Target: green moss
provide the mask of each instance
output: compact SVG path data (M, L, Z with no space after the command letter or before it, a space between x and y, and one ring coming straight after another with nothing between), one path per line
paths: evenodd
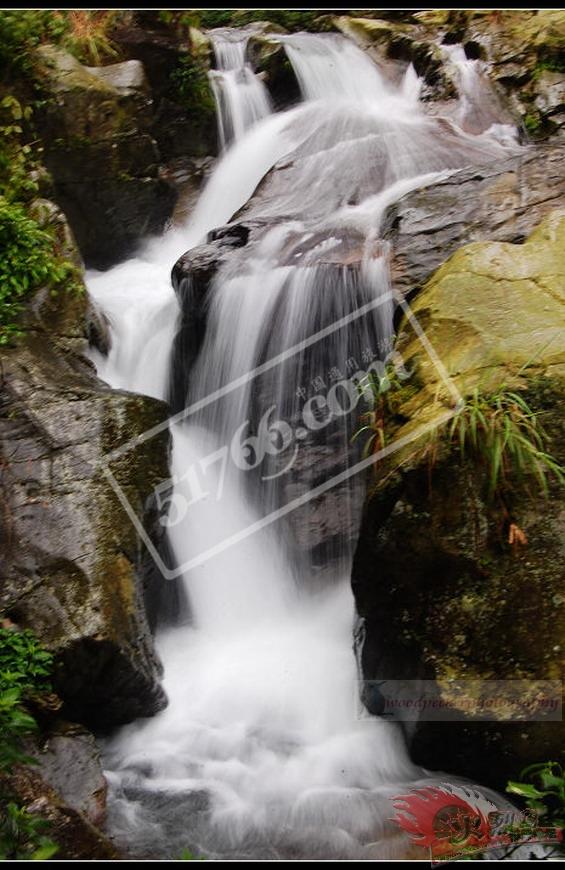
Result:
M557 57L555 58L551 58L538 61L532 72L532 77L535 79L539 79L544 72L556 72L561 73L565 72L565 63L562 57Z
M534 136L541 132L542 128L542 122L540 117L537 113L529 112L524 117L523 122L526 129L529 134Z

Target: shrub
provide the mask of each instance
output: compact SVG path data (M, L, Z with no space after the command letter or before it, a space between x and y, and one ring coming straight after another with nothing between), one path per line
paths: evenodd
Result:
M548 761L527 766L521 773L519 781L509 781L506 788L506 792L520 797L528 809L535 812L543 826L557 828L563 831L565 827L565 773L562 766L558 762ZM563 843L552 849L548 857L563 857L565 850Z
M57 255L53 236L28 215L23 205L9 202L6 198L0 196L0 248L2 252L0 263L0 346L22 334L19 322L25 297L42 286L49 286L52 293L62 289L70 291L79 289L74 266Z
M44 10L38 9L32 10L18 9L0 11L0 76L5 77L9 74L31 74L33 67L33 49L43 42L59 42L69 26L65 15L57 15L51 10Z
M28 630L20 631L0 628L0 773L11 773L15 765L35 763L35 759L27 757L23 741L37 730L37 723L26 707L27 702L51 689L49 679L53 664L52 655L42 648L34 634ZM0 860L26 859L45 860L51 857L58 851L58 846L45 836L50 824L29 812L8 794L0 794L0 805L3 811L0 821Z
M32 180L31 173L35 166L32 160L30 144L22 142L23 125L30 121L32 111L29 106L23 106L13 95L9 94L0 101L0 195L11 201L28 199L37 192L37 184Z

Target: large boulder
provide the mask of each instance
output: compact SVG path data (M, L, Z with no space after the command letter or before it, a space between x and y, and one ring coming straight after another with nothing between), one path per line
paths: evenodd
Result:
M376 465L353 569L353 589L365 632L361 660L366 680L436 680L436 691L451 711L453 721L443 724L421 721L411 746L416 762L483 781L500 789L528 763L561 757L563 747L558 721L471 722L451 689L453 679L498 680L562 680L564 619L562 578L563 502L559 483L550 480L547 498L531 480L526 486L510 476L495 498L488 497L488 468L469 455L464 461L451 440L433 435L455 409L454 385L465 399L477 388L486 396L506 385L520 391L549 434L549 450L563 463L563 424L558 412L565 396L565 211L552 212L524 244L474 243L463 247L444 264L411 303L412 313L438 358L433 358L411 320L402 321L396 347L412 377L398 391L385 425L390 454Z
M166 427L153 438L126 450L107 466L114 479L105 472L102 460L112 451L167 419L168 410L164 402L110 389L97 379L92 364L83 357L90 338L103 352L109 344L105 324L91 304L85 289L60 290L55 296L47 286L31 297L24 317L25 337L2 351L2 393L0 403L0 434L3 550L1 559L0 612L19 626L31 628L56 658L55 687L64 702L64 716L101 729L158 711L166 702L160 684L161 668L153 647L145 599L154 577L153 563L111 484L113 480L157 547L164 531L152 494L155 485L168 478L169 435Z
M247 44L247 57L254 71L265 80L275 107L278 110L287 108L300 101L300 89L294 71L286 53L283 42L278 38L276 33L265 32L252 35Z
M84 813L65 801L57 791L44 779L39 771L31 766L17 766L8 774L0 773L0 783L2 794L0 798L0 810L4 811L7 795L35 819L49 823L44 835L49 840L56 844L57 850L53 857L62 860L117 860L120 856L112 843L87 817Z
M443 261L463 244L483 240L518 242L527 237L548 210L565 205L565 182L562 169L565 158L565 148L560 142L526 148L514 156L479 167L462 169L435 183L408 193L387 210L384 220L384 236L391 244L391 272L394 288L405 295L421 287Z
M53 788L67 805L82 814L94 825L103 828L106 818L107 783L102 771L100 755L94 736L80 726L59 724L57 728L42 736L29 751L36 761L35 768L46 783Z
M55 198L66 214L87 265L104 268L129 255L145 235L159 232L172 213L176 199L175 187L159 175L160 154L151 132L153 117L153 102L141 63L136 59L100 68L86 67L62 49L47 45L37 49L37 77L45 96L38 121L44 145L45 162L53 178Z

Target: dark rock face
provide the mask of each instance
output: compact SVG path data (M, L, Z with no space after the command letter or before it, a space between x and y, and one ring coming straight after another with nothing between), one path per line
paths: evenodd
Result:
M26 318L26 338L2 353L2 393L0 407L0 450L2 457L2 582L0 588L0 611L18 625L31 628L56 656L55 688L64 702L64 716L101 729L158 711L166 702L159 683L161 668L154 651L145 608L145 592L155 568L135 528L124 511L100 462L105 455L168 418L166 404L133 394L110 390L97 379L91 365L83 357L87 334L98 339L102 349L108 337L86 294L60 292L53 297L47 288L31 299ZM166 428L159 435L126 451L107 466L144 528L157 546L164 532L152 495L154 486L168 477L168 432Z
M39 50L41 82L48 97L38 119L45 150L45 163L53 178L55 198L66 214L86 264L96 268L105 268L132 253L144 235L160 232L173 210L177 196L174 186L159 176L160 153L151 132L153 104L141 63L133 60L101 68L85 67L62 50L47 46Z
M562 169L565 156L565 145L556 143L527 150L518 156L477 168L459 170L443 181L409 193L388 209L384 220L385 238L392 243L391 264L393 286L405 295L420 287L448 256L465 243L487 239L512 242L524 240L548 210L565 204L565 182Z
M267 86L276 110L280 110L288 108L300 100L300 90L296 76L281 42L277 40L276 35L265 33L255 35L250 38L247 47L247 55L250 63L255 72L263 77Z
M137 14L133 25L122 28L115 33L115 40L126 54L141 61L147 76L154 102L154 117L151 124L151 133L157 142L164 161L179 157L203 157L217 153L216 119L212 99L208 100L204 105L192 106L184 104L175 84L175 77L179 74L185 59L190 59L186 39L176 34L159 21L157 11Z

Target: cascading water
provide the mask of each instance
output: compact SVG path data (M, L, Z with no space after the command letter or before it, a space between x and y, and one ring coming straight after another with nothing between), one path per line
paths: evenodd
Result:
M385 82L364 54L342 38L301 34L283 38L306 100L299 108L260 120L222 157L187 227L174 230L135 259L101 275L89 275L89 287L110 317L115 341L108 360L97 359L100 374L113 385L164 396L169 355L178 308L167 278L176 258L234 215L250 231L247 243L223 259L208 294L204 343L191 371L173 371L192 414L172 426L175 512L168 531L177 564L193 566L183 574L192 622L161 631L158 640L169 706L155 718L125 727L105 745L112 832L133 854L174 858L185 847L212 857L379 858L406 854L407 844L392 822L390 798L409 783L431 780L410 763L398 725L368 715L359 706L358 676L352 646L354 611L349 582L349 559L364 489L348 475L357 455L349 442L358 414L337 391L346 374L359 382L364 368L386 352L393 327L385 244L378 237L384 208L406 192L460 166L488 161L507 152L494 138L467 135L450 121L429 118L419 111L412 70L398 92ZM233 88L247 87L234 75ZM263 424L262 438L249 441ZM318 533L323 546L311 547Z
M210 33L216 59L217 69L210 72L209 76L217 107L218 127L222 150L233 140L240 139L244 132L262 118L268 116L272 110L268 90L246 60L246 51L249 34L222 29Z

